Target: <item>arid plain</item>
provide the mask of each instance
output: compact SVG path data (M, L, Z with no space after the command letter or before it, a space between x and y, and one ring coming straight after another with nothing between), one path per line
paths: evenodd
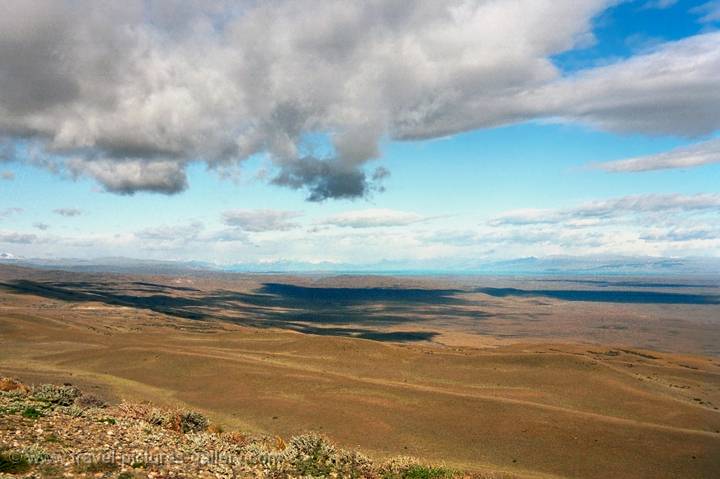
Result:
M489 472L495 477L714 477L720 468L720 284L711 278L552 278L224 275L203 273L156 276L55 272L0 266L0 373L31 381L71 382L111 400L149 400L162 404L182 404L205 412L224 427L285 436L304 431L321 431L339 443L379 457L404 454L460 468Z

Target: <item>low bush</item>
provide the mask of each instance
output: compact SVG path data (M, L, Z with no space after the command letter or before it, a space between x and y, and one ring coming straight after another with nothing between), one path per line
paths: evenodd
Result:
M32 388L31 395L35 400L61 406L71 406L80 395L79 389L70 385L61 385L43 384Z

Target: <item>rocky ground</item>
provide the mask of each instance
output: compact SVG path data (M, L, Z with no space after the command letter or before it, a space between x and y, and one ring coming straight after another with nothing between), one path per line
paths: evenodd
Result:
M108 405L70 385L50 385L28 386L14 379L0 378L0 478L18 477L49 478L71 477L138 478L274 478L319 477L395 479L406 478L435 478L482 477L464 474L441 467L425 465L411 458L398 458L378 463L356 452L339 449L325 438L316 434L297 436L287 441L277 437L251 437L238 432L227 432L212 424L202 415L191 411L162 409L149 404L129 404Z

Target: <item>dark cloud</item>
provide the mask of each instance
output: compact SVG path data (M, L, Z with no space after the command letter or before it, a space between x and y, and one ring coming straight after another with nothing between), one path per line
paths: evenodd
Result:
M280 173L271 180L273 184L290 187L294 189L307 188L309 192L307 199L314 202L321 201L331 198L355 198L364 196L369 193L371 186L364 171L356 168L346 169L338 166L338 162L331 160L322 160L310 157L305 157L281 166Z
M48 224L40 222L37 222L33 224L33 227L42 231L45 231L49 229L51 227Z

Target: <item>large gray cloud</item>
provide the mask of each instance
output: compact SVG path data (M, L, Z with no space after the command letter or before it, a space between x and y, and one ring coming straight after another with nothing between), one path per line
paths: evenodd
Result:
M256 154L267 154L274 164L273 184L306 189L310 200L359 197L383 188L379 182L387 170L368 171L368 162L380 156L379 143L385 136L397 139L431 138L467 130L547 117L586 122L609 130L661 134L699 135L717 129L720 97L714 81L720 71L720 34L709 34L659 47L656 52L564 78L551 61L552 55L589 42L592 18L614 0L454 0L445 2L390 0L316 2L312 0L230 1L99 2L92 0L5 0L0 6L0 137L28 142L31 153L22 159L71 177L90 176L111 192L125 194L141 191L176 193L188 187L186 166L199 161L221 172ZM322 155L307 152L308 138L320 134L327 138L332 147ZM11 146L2 155L18 159Z

